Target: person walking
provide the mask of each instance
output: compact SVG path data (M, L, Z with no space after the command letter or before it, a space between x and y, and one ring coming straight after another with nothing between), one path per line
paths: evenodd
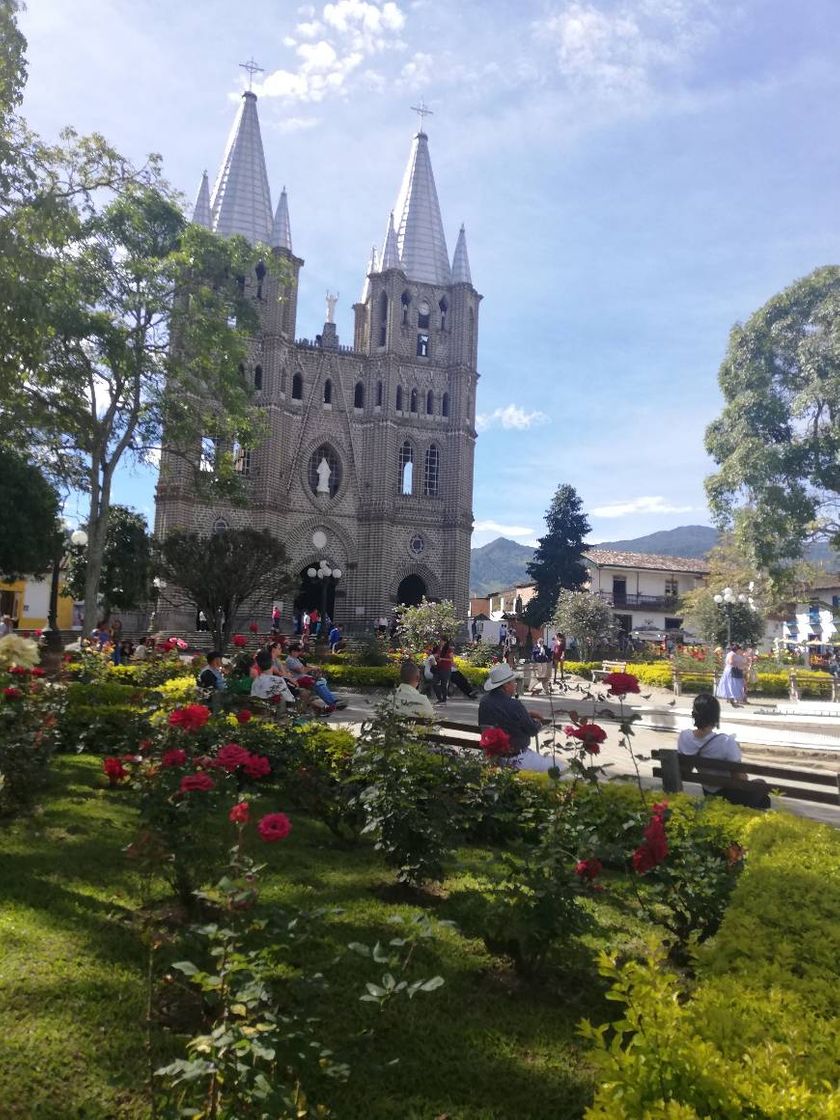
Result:
M559 670L561 683L564 683L564 667L566 655L566 641L564 633L557 633L554 637L552 644L553 684L557 683L558 668Z
M271 626L272 632L276 634L279 633L281 625L281 614L280 607L276 604L272 607Z
M535 684L547 695L550 691L551 657L541 637L533 644L531 659L534 665L534 672ZM534 693L536 689L532 688L530 692Z
M436 658L435 683L435 689L439 703L447 703L448 693L451 675L454 664L454 653L452 645L447 641L442 644Z
M715 693L716 698L728 700L731 706L736 707L745 699L745 673L747 662L738 644L736 642L726 654L723 672Z
M435 690L437 659L437 655L439 651L439 647L435 645L428 648L423 664L423 672L422 676L423 684L423 691L431 695Z

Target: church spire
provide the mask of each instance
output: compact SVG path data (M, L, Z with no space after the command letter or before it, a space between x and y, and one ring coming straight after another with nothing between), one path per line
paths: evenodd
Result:
M394 214L393 210L390 214L384 245L379 264L379 271L383 272L389 269L397 269L401 267L400 254L398 248L397 236L394 224Z
M452 284L462 283L472 284L469 260L466 243L465 228L462 223L455 250L452 266Z
M371 254L367 269L359 302L365 304L370 293L370 275L377 272L377 264L376 249L374 245L371 249Z
M272 231L272 213L269 186L257 112L257 96L249 90L243 94L240 108L230 133L223 161L214 186L211 203L213 230L228 237L237 233L247 238L251 243L268 242Z
M212 225L212 220L210 204L209 183L206 169L203 174L200 186L194 206L191 220L195 224L210 229Z
M281 193L274 219L270 241L271 247L292 251L292 245L287 193L284 185Z
M397 225L397 246L402 267L408 279L447 286L451 281L450 265L435 183L429 154L428 137L421 128L414 139L395 210Z

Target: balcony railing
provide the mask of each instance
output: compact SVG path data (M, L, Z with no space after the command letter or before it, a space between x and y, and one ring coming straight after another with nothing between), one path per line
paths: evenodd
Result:
M637 594L631 593L622 594L614 592L601 591L596 593L600 598L616 609L644 609L656 611L673 612L678 609L680 601L679 596Z

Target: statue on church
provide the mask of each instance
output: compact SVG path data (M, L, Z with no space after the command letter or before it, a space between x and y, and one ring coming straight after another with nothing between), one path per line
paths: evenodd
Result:
M322 457L316 471L318 478L316 490L316 494L330 494L330 485L331 469L326 457Z
M334 318L335 306L339 298L340 293L333 294L328 290L326 294L326 323L334 323Z

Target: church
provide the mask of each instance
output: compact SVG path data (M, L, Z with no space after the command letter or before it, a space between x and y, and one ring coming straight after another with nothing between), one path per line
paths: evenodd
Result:
M267 420L267 438L252 450L234 449L234 462L249 495L246 507L199 501L183 458L163 451L156 500L156 536L182 529L207 535L242 525L267 528L284 542L297 586L281 607L286 624L293 611L325 605L333 618L351 631L366 629L400 603L415 604L422 598L453 600L460 617L467 618L476 411L478 314L481 297L473 286L463 225L450 261L422 115L380 251L372 253L354 311L353 344L341 344L333 319L334 299L328 295L326 320L313 340L295 337L298 277L304 262L293 250L289 201L284 187L273 210L254 92L244 92L212 192L205 172L191 219L224 236L238 234L282 257L288 279L282 292L263 266L244 282L260 306L260 332L252 341L245 375ZM195 629L190 610L163 609L159 620L166 629ZM254 604L254 616L267 617L273 604ZM213 449L196 447L196 461Z

